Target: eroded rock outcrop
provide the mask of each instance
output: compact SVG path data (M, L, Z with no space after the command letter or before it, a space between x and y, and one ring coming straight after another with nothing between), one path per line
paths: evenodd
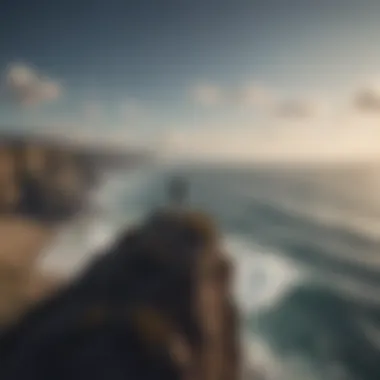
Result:
M20 322L8 330L0 339L0 377L5 380L38 379L120 379L139 379L234 380L239 378L240 366L238 322L237 313L230 295L231 266L223 253L215 227L206 216L190 212L163 211L150 216L143 225L125 233L106 254L97 259L74 283L38 305Z

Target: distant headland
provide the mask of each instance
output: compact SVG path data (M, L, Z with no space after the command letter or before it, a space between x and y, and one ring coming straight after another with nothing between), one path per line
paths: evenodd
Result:
M139 149L133 149L117 150L110 147L79 144L72 141L57 137L20 134L7 132L0 132L0 216L11 215L35 220L52 222L65 220L80 210L86 201L88 193L97 184L100 174L106 170L124 169L149 162L152 158L152 153Z

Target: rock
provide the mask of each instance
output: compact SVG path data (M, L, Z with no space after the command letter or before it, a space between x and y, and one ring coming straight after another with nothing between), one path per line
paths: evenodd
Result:
M237 312L230 296L231 267L221 249L216 228L206 216L190 212L170 212L162 211L150 216L144 224L123 234L105 254L97 258L74 282L39 304L19 322L4 332L0 339L0 379L7 380L35 379L41 380L53 378L60 380L89 378L93 380L102 379L140 379L233 380L240 377L239 337Z
M94 147L76 146L73 142L69 143L64 138L54 139L48 137L0 132L0 303L0 324L4 323L20 313L33 300L45 294L51 284L51 280L45 280L45 276L36 272L35 264L37 257L55 233L55 227L68 222L86 207L90 192L96 186L99 175L102 171L122 167L128 163L136 165L148 159L143 152L117 152L106 147ZM26 278L33 278L32 284L28 290Z
M89 191L97 184L99 175L105 170L128 167L149 162L151 157L147 152L130 150L116 151L107 148L78 146L63 139L52 139L34 136L14 135L1 133L0 138L0 215L16 215L42 222L61 222L69 219L81 210L87 200Z

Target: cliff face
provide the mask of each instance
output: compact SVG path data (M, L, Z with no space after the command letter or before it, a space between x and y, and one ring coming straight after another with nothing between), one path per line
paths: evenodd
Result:
M104 170L144 163L149 157L143 152L114 152L106 149L81 147L55 140L28 136L0 135L0 324L6 323L23 312L28 305L48 292L55 283L55 279L46 278L35 270L35 262L40 252L53 236L57 224L68 221L79 211L85 207L89 192L97 183L98 175Z
M149 157L142 152L115 152L107 149L78 147L71 144L64 144L40 138L0 136L0 215L18 215L30 219L41 221L62 221L73 216L85 203L88 192L96 183L98 175L102 170L141 163Z

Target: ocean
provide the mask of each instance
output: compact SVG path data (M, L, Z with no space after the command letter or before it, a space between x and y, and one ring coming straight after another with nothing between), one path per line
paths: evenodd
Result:
M365 164L290 166L214 165L180 165L162 166L158 165L126 172L105 173L100 187L92 194L89 209L74 222L65 227L41 257L39 265L42 270L72 276L108 244L120 229L138 221L151 210L166 203L165 185L173 174L185 176L190 186L188 206L208 211L217 220L224 235L226 249L233 259L236 267L235 292L242 314L242 334L245 350L244 379L267 380L336 380L351 379L372 380L380 377L380 166Z

